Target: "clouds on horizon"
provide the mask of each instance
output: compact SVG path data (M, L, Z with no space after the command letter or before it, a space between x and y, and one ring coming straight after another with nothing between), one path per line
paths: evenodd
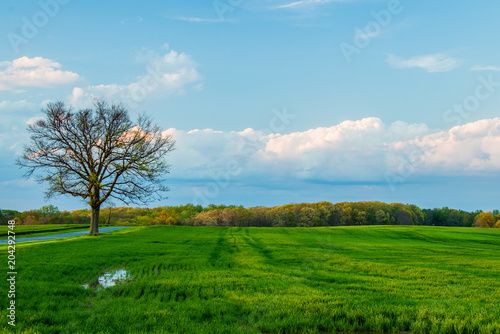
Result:
M331 127L324 127L286 134L268 134L251 129L238 132L234 131L216 131L211 129L184 131L171 128L165 132L173 135L177 143L177 150L173 152L169 159L173 165L172 177L183 179L216 179L218 175L230 175L234 178L251 178L256 180L277 179L291 179L330 182L384 181L387 173L399 175L445 175L449 173L465 175L486 173L500 171L500 118L487 119L455 127L447 131L433 132L424 124L410 124L399 121L386 125L379 118L371 117L356 121L346 121Z
M276 192L284 191L293 185L334 184L350 185L358 187L391 186L387 175L398 182L405 183L411 178L413 182L424 182L435 177L447 177L451 180L472 180L476 177L489 176L500 171L500 118L486 119L454 127L444 131L434 131L424 124L408 124L400 120L388 125L375 116L354 121L348 120L336 125L283 134L269 133L248 128L242 131L220 131L209 129L180 130L172 128L164 131L173 136L177 147L166 160L173 165L168 181L176 185L176 191L195 199L212 198L210 191L217 193L230 184L234 188L264 190L272 183ZM0 142L5 148L11 139L0 135ZM10 147L9 151L18 151L21 147ZM215 190L207 188L210 184Z
M177 148L168 159L172 164L172 178L199 180L217 178L218 175L231 173L234 178L277 179L290 179L331 182L381 181L387 173L403 174L400 170L409 168L412 175L445 175L449 173L464 175L483 175L500 170L500 118L485 119L437 132L423 123L411 124L400 121L386 125L380 118L371 117L353 121L349 120L329 127L320 127L292 133L268 133L249 128L242 131L219 131L211 129L180 130L172 128L164 132L173 135ZM15 101L0 101L0 110L4 115L3 129L0 141L6 155L18 154L22 146L28 138L23 128L34 117L40 116L37 112L41 106L25 100Z

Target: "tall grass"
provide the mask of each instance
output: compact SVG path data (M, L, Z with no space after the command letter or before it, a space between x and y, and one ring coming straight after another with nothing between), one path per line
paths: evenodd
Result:
M219 228L197 227L148 227L128 233L121 233L34 245L17 246L17 330L47 333L323 333L338 331L409 331L417 333L500 333L500 231L465 228L453 228L369 226L364 227L308 228ZM100 291L86 290L80 286L108 270L126 267L134 278L132 282ZM8 328L6 315L7 295L3 292L0 296L0 326ZM8 289L3 281L2 292Z

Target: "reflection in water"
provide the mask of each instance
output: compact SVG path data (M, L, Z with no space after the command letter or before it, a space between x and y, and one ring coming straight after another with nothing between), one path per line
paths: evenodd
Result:
M87 289L91 288L96 290L103 289L123 283L127 280L130 276L127 270L123 269L119 269L107 272L100 276L97 280L87 284L83 284L82 286Z

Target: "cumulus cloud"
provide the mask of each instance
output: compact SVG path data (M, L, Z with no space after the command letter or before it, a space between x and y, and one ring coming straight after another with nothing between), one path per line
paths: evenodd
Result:
M22 57L11 61L6 61L0 62L0 91L12 90L17 90L22 87L50 87L58 85L65 85L73 83L79 78L78 74L72 72L60 70L61 64L52 60L39 57L32 58Z
M362 183L368 186L372 183L402 182L410 176L423 180L430 176L481 176L500 171L500 118L486 119L451 128L445 131L434 131L424 124L409 124L400 120L388 125L378 118L372 117L353 121L345 121L329 127L321 127L293 133L269 133L249 128L242 131L220 131L209 129L180 130L173 128L165 130L164 134L173 136L177 148L169 155L168 160L172 165L170 179L197 186L190 189L200 196L209 197L230 184L241 189L249 189L267 184L280 184L284 186L297 182L302 184L325 183ZM0 133L0 146L10 149L3 151L4 156L18 152L22 146L21 138L14 139L12 133ZM208 185L215 187L211 191ZM35 118L24 121L32 122Z
M263 160L273 164L275 169L281 169L281 164L276 161L283 161L287 167L283 172L302 179L315 179L329 181L342 179L347 180L372 179L377 178L385 168L385 162L386 144L426 134L431 132L425 124L409 124L399 121L388 126L378 118L372 117L356 121L345 121L333 127L312 129L304 132L299 132L280 136L269 141L259 155Z
M457 173L470 173L496 171L500 170L500 118L486 119L455 127L449 130L435 133L406 141L395 143L391 146L392 153L401 156L409 157L408 161L412 162L416 168L416 173L438 174L452 172ZM396 168L393 164L390 168Z
M70 104L75 107L85 107L89 105L94 98L104 98L110 101L123 103L132 108L136 107L148 98L157 95L165 96L173 94L183 94L186 88L192 85L194 89L199 89L202 77L197 70L197 64L190 56L183 53L179 53L172 50L163 55L150 51L146 51L138 57L138 61L146 63L145 73L138 76L135 81L127 84L104 84L85 87L86 88L75 87L72 93L67 99Z
M409 124L400 120L388 125L379 118L372 117L354 121L347 121L328 127L320 127L303 131L284 134L270 133L249 128L242 131L220 131L209 129L180 130L173 128L165 130L164 134L172 135L176 143L176 150L169 155L169 161L172 165L172 178L202 182L214 182L224 184L229 181L245 184L300 180L308 182L385 182L387 174L405 177L411 176L462 175L484 175L500 171L500 118L487 119L454 127L445 131L434 131L424 124ZM12 135L8 135L0 135L0 145L15 151L20 149L19 138L14 140ZM33 122L35 118L23 122Z
M440 72L444 72L452 70L460 65L460 61L456 59L443 54L438 54L419 56L414 57L407 59L403 59L395 55L389 54L386 59L386 62L390 64L392 67L397 68L403 69L410 68L421 68L425 70L429 73Z
M196 129L188 131L180 130L171 128L165 131L166 134L171 134L176 142L176 149L171 155L173 167L173 171L177 177L204 179L212 177L216 173L223 172L235 165L249 167L258 151L264 148L267 141L278 136L273 134L268 134L250 128L240 132L234 131L218 131L211 129Z
M167 130L167 134L172 134L177 143L177 150L172 153L170 161L173 165L172 176L176 178L206 180L222 180L229 175L234 179L261 181L270 180L300 180L320 182L350 182L363 181L384 182L388 173L405 176L414 175L429 175L484 173L500 170L500 118L483 120L456 127L446 131L434 132L424 124L410 124L398 121L388 125L373 117L355 121L346 121L331 127L323 127L286 134L269 134L251 129L238 132L234 131L217 131L210 129L185 131L174 129ZM400 173L403 167L406 173Z
M238 132L234 131L229 132L217 131L211 129L184 131L169 128L168 133L173 135L178 148L172 155L174 169L172 174L178 177L214 178L209 173L222 173L231 167L238 166L240 177L253 177L257 175L272 178L288 177L313 180L363 179L379 177L385 168L384 158L387 144L431 133L425 124L408 124L404 122L396 122L388 126L377 118L366 118L358 121L346 121L331 127L324 127L286 134L271 134L251 129ZM183 166L178 171L175 166Z

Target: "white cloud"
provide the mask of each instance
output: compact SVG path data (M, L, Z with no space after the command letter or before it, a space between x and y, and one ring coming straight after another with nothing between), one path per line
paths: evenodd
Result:
M379 118L367 118L359 121L346 121L336 126L319 128L287 134L269 134L251 129L238 132L233 131L229 132L215 131L211 129L186 131L172 129L168 130L177 142L177 150L172 153L173 176L183 178L211 178L210 173L223 173L230 166L237 165L241 170L240 177L253 177L257 176L268 177L330 180L341 179L359 179L376 178L383 174L385 167L384 157L387 143L391 143L430 133L429 129L423 124L409 124L402 122L396 122L391 125L385 125Z
M298 1L279 6L278 8L290 8L307 7L319 5L334 2L341 2L346 0L301 0L303 1Z
M5 90L15 91L20 87L50 87L58 85L65 85L73 83L79 78L78 74L72 72L60 70L61 66L58 62L40 57L30 58L26 57L22 57L11 61L5 61L0 63L0 91Z
M385 167L386 144L426 134L431 132L425 124L409 124L399 121L387 126L379 118L372 117L356 121L346 121L332 127L312 129L304 132L294 133L277 137L270 140L259 154L262 159L272 164L278 170L295 178L306 179L314 179L326 181L341 180L357 180L376 179L383 175ZM283 171L283 165L287 167Z
M414 164L417 168L417 173L423 173L438 174L450 172L461 173L481 172L496 171L500 170L500 118L486 119L455 127L449 130L432 134L419 138L393 144L391 148L394 154L408 157L412 156L417 157Z
M386 125L380 119L372 117L356 121L346 121L331 127L323 127L287 134L268 134L252 129L236 132L216 131L211 129L184 131L170 128L167 133L172 134L177 144L177 149L170 155L173 178L223 181L230 176L233 181L249 179L258 182L268 180L304 180L326 182L370 181L385 182L387 173L405 176L416 175L466 175L474 173L479 175L493 171L500 171L500 118L488 119L456 127L446 131L433 132L424 124L410 124L399 121ZM238 173L229 173L236 168Z
M254 158L258 150L263 149L267 141L276 136L251 129L247 129L240 132L232 131L228 132L209 129L198 129L187 131L172 129L168 129L164 133L171 134L176 142L176 149L172 154L173 171L177 177L185 178L204 179L209 178L214 174L222 172L235 162L240 166L248 165Z
M422 56L413 57L408 59L401 59L401 58L391 54L388 54L386 60L392 67L404 69L407 68L421 68L425 70L430 73L439 72L444 72L452 70L460 65L460 60L453 58L443 54L426 55Z
M493 71L500 71L500 66L486 66L476 65L470 68L471 71L480 71L484 70Z
M228 22L228 20L218 19L209 18L191 17L180 17L164 16L166 19L173 20L189 22L196 23L213 23Z
M42 120L45 118L41 116L34 116L36 117L32 117L25 121L26 125L34 125L37 121Z
M112 102L118 102L123 103L133 108L150 97L157 95L164 97L173 94L183 94L186 88L193 84L196 88L203 78L197 70L197 64L190 56L183 53L178 53L174 51L170 51L163 55L148 50L139 56L138 60L147 64L145 72L137 77L136 81L126 84L114 84L89 86L84 88L75 87L71 95L67 97L68 102L73 106L78 108L88 106L94 98L104 98Z
M304 153L321 149L338 150L346 147L346 143L355 146L368 137L372 137L376 139L383 127L381 120L377 118L366 118L359 121L346 121L336 126L325 128L324 127L313 129L303 132L298 132L280 136L269 141L266 145L265 152L274 154L280 158L285 158L295 156L299 156Z
M321 127L299 132L284 134L269 134L249 128L242 131L218 131L211 129L196 129L188 131L173 129L166 130L164 134L171 134L176 142L176 150L169 155L168 162L172 164L170 179L196 184L199 192L211 198L207 192L209 184L223 190L229 184L242 190L263 184L288 185L298 181L323 183L376 182L386 182L387 173L405 178L412 176L422 180L429 176L482 176L500 172L500 118L487 119L455 127L445 131L434 132L424 124L408 124L400 120L388 125L378 118L372 117L354 121L346 121L330 127ZM23 144L28 138L24 133L15 137L13 132L0 133L0 146L4 148L4 156L19 154Z

